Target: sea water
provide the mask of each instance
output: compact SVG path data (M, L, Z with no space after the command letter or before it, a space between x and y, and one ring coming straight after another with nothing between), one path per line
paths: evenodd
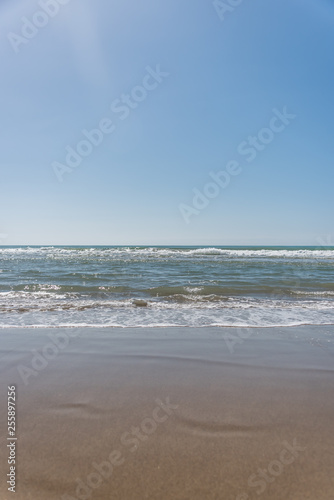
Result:
M155 327L178 326L193 327L216 326L241 327L261 327L334 324L334 247L93 247L47 247L0 247L0 327L74 327L78 326L117 327Z

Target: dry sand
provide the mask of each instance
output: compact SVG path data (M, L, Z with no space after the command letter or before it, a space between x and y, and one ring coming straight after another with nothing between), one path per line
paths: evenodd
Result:
M234 329L209 328L201 329L159 329L1 330L0 366L1 370L0 455L1 459L0 500L80 500L205 499L242 500L258 498L276 500L329 500L334 498L334 327L297 327L295 328L255 329L244 331L248 338L229 349L224 336L237 333ZM8 449L6 420L7 386L17 386L16 494L8 492L6 482ZM62 349L51 349L48 334L64 335ZM36 356L36 351L52 358L45 362Z

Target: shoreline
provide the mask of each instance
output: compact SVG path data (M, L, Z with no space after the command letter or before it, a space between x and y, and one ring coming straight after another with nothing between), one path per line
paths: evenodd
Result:
M21 500L125 499L211 499L244 500L256 498L279 500L327 500L333 495L334 397L334 328L330 326L310 327L253 328L250 338L244 328L244 340L235 344L232 353L223 334L230 335L232 328L181 328L77 329L79 334L70 338L70 329L57 329L63 336L63 347L58 336L58 351L50 349L52 331L39 329L1 330L0 364L2 393L6 394L7 386L15 384L17 391L17 478L16 499ZM1 451L2 472L0 494L4 500L12 498L5 485L7 451L3 445ZM1 405L1 436L6 437L6 408ZM23 366L29 371L18 372L18 366Z

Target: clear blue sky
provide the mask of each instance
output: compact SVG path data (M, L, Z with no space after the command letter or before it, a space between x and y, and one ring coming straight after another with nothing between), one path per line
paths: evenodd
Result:
M252 244L316 244L319 236L333 234L334 82L334 3L328 0L245 0L232 10L219 16L210 0L125 0L118 2L107 0L63 0L64 5L49 4L50 14L35 14L42 10L37 1L5 0L0 5L1 105L1 156L0 235L2 244L187 244L215 245ZM52 166L56 162L65 164L66 146L76 147L84 138L82 131L94 129L105 118L111 119L113 129L73 171L64 173L60 183ZM202 191L210 179L210 172L224 170L230 160L238 161L241 170L203 209L197 210L186 223L180 211L180 203L192 207L195 189ZM239 145L269 125L275 108L281 112L284 107L296 117L280 133L276 133L251 163L238 150ZM133 92L139 97L133 109L114 111L122 97ZM148 75L145 81L151 90L135 89L158 64L165 75L161 82ZM46 26L29 29L23 17Z

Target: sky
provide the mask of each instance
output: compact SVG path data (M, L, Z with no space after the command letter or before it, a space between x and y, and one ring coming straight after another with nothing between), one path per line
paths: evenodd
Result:
M3 0L0 4L0 47L1 67L0 90L1 122L0 245L316 245L333 234L333 205L334 109L333 88L334 4L329 0L225 0L154 0L89 0Z

